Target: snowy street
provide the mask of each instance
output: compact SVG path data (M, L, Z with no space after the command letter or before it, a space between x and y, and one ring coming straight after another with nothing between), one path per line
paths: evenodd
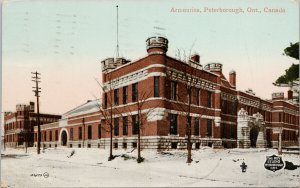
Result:
M125 186L129 187L144 186L163 186L206 187L210 186L245 187L268 187L272 186L281 187L298 187L300 180L299 176L300 172L300 168L293 170L288 170L282 169L275 172L267 170L263 167L267 156L277 154L277 150L271 149L236 149L216 150L209 148L203 148L199 150L192 151L192 155L193 161L191 165L186 164L186 151L181 150L160 152L146 150L142 151L142 155L146 160L142 163L138 164L135 159L130 157L137 157L137 151L130 152L130 150L114 150L113 155L121 155L112 161L107 161L109 150L90 148L53 148L47 149L38 156L35 148L30 148L27 154L24 149L6 149L6 151L2 151L1 166L1 185L5 187L92 187ZM296 165L299 165L299 155L289 154L282 154L282 160L292 162ZM240 166L244 160L247 166L246 172L243 174ZM73 149L75 152L71 157L70 155Z

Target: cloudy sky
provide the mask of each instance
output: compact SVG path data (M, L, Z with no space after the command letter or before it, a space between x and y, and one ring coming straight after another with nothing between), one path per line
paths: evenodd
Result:
M252 88L257 95L263 98L270 98L273 91L286 91L286 89L274 87L272 84L295 60L282 55L284 49L292 42L299 41L299 21L298 2L290 0L237 1L232 0L222 1L206 1L202 0L188 1L173 0L165 1L137 1L129 0L115 1L77 0L42 0L38 1L20 0L8 0L3 3L2 75L3 111L15 110L16 103L28 103L35 100L32 90L31 72L36 71L41 72L41 112L48 113L62 114L90 99L100 96L100 89L95 80L100 78L101 74L100 62L107 57L112 57L116 55L116 5L119 5L119 30L120 54L129 59L134 60L146 56L145 40L154 33L160 33L166 35L169 41L168 55L174 57L177 49L196 52L200 54L203 66L210 62L221 62L223 66L223 72L226 77L229 71L233 69L237 72L237 89L242 90ZM242 13L226 12L208 12L203 10L219 9L241 9ZM175 12L171 9L188 9L193 11L187 12ZM283 12L265 12L270 9L285 10Z

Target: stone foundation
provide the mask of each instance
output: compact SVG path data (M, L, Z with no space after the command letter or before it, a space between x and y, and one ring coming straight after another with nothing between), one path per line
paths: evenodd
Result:
M187 141L186 137L170 136L153 136L148 137L141 137L141 148L144 149L164 150L181 149L187 149ZM109 149L110 145L110 138L105 138L101 139L94 140L76 141L67 141L67 147L72 148L70 147L77 148L96 148ZM198 149L202 147L206 146L214 148L223 148L222 141L221 139L192 137L191 140L192 145L192 149ZM125 138L113 138L113 149L132 149L137 147L137 143L138 141L137 137L129 137ZM62 146L60 142L41 142L41 148L52 148ZM35 141L34 146L36 147L37 143Z
M290 146L299 146L299 142L295 141L282 141L282 148L284 148ZM272 148L278 148L278 141L273 141L271 142Z

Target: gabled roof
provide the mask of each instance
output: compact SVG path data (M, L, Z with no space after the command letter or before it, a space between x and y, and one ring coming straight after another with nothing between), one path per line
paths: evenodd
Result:
M85 103L63 114L63 119L66 118L80 115L85 114L91 113L99 111L99 109L101 106L101 101L98 99L94 100L89 100Z

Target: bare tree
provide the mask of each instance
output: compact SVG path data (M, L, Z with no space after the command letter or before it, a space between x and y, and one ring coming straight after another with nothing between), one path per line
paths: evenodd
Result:
M133 122L132 120L132 124L136 124L137 128L137 132L138 140L137 145L138 153L137 162L140 163L144 161L144 159L141 155L141 136L143 133L144 128L148 121L152 117L155 110L158 106L159 106L160 102L156 105L154 107L148 108L146 106L149 98L153 95L153 92L152 91L146 92L142 91L144 92L137 92L137 100L135 105L129 107L129 111L128 114L132 116L131 117L135 114L132 113L136 108L137 112L137 118L136 122Z
M110 140L110 151L109 155L108 160L109 161L113 160L114 158L112 151L112 147L113 129L113 89L111 79L111 74L107 74L108 76L108 86L105 86L100 83L95 77L95 79L100 87L102 91L106 97L104 100L105 100L105 104L103 106L102 102L101 104L96 104L99 110L101 116L100 117L100 124L102 119L102 118L107 126L109 126ZM101 127L102 129L102 126Z
M192 102L192 98L196 98L194 97L196 96L193 97L193 88L196 88L197 81L197 77L196 75L197 69L199 69L201 65L193 62L190 60L191 54L190 52L188 57L185 51L183 51L183 53L178 49L176 56L179 61L183 62L182 66L183 66L181 78L181 80L184 85L184 87L180 88L181 93L180 91L176 95L177 97L179 102L173 103L172 104L177 106L181 111L186 120L186 124L187 144L187 153L188 151L187 159L187 163L191 164L192 160L192 156L191 152L192 148L191 138L192 132L192 115L191 117L192 109L191 110ZM170 80L172 80L173 75L171 74L167 74ZM197 98L198 97L199 97L197 93L195 93ZM183 57L181 57L181 54L183 54ZM202 115L202 112L198 113Z
M95 79L100 87L104 95L104 104L96 104L97 108L98 107L100 114L100 122L101 124L102 119L109 128L110 129L106 132L109 132L110 136L110 153L108 159L110 161L114 159L113 152L112 154L113 136L113 131L114 127L113 120L113 116L118 116L122 117L123 116L121 112L117 109L119 108L114 108L115 105L113 101L113 94L114 88L112 84L111 74L109 72L107 75L108 77L107 82L108 84L104 86L104 85L99 82L95 77ZM101 128L102 130L102 125Z

